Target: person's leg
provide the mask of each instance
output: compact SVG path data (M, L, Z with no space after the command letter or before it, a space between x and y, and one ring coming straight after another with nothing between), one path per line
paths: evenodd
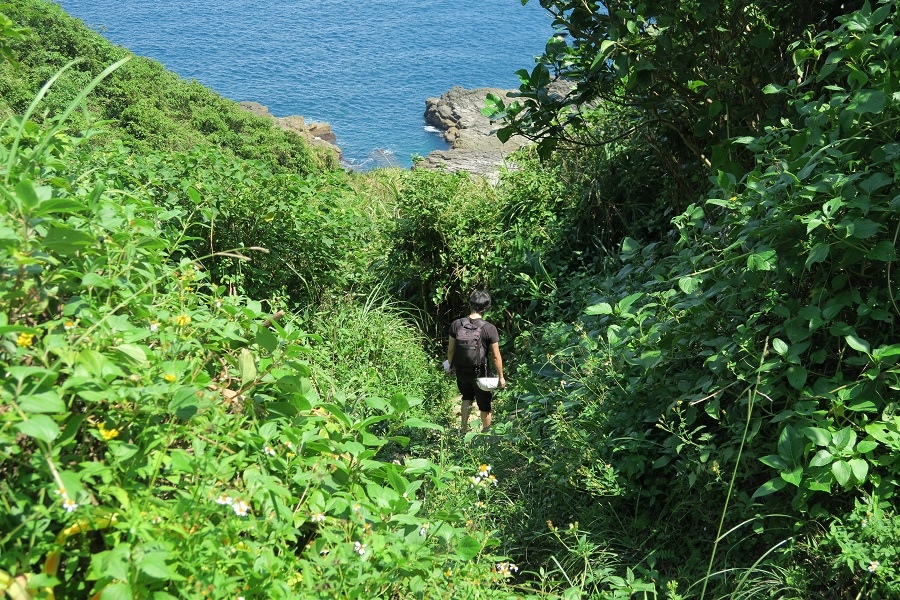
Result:
M482 425L482 432L486 432L490 429L492 418L492 413L490 412L481 411L480 414Z
M461 423L460 432L464 435L468 430L468 423L472 406L473 400L463 400L461 407Z
M482 433L487 432L490 428L492 420L492 393L480 389L476 389L475 395L480 414L482 425Z
M475 384L474 376L470 376L457 372L457 387L462 397L461 412L461 423L460 432L464 435L468 430L468 424L473 402L475 401L477 388Z

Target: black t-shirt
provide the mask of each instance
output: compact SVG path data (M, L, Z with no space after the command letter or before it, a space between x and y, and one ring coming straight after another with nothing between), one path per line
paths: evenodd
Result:
M491 356L490 348L492 344L499 342L499 334L497 328L492 324L481 319L471 319L465 317L456 320L451 324L449 336L454 339L456 339L458 331L462 328L463 324L470 322L477 324L481 322L485 323L482 329L481 340L485 350L485 358ZM459 366L456 371L464 373L475 373L476 369L473 367ZM491 360L486 360L489 364Z

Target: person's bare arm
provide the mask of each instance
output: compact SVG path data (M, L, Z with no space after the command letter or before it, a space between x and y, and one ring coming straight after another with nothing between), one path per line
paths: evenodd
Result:
M505 380L503 372L503 363L499 348L499 343L495 343L491 344L491 348L495 369L498 375L500 389L505 388Z

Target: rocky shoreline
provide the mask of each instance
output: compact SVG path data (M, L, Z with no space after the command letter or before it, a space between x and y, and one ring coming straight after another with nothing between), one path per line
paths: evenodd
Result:
M255 101L241 101L237 103L241 108L258 116L272 119L277 127L294 133L301 136L314 148L325 148L335 153L337 159L341 160L342 152L336 142L336 137L328 123L316 122L311 122L307 124L302 116L296 115L284 117L276 117L272 115L267 107Z
M530 142L521 136L514 136L502 144L495 134L499 126L480 113L488 94L495 94L510 103L513 91L496 88L466 89L460 86L455 86L438 98L427 98L424 116L425 122L443 132L444 137L450 145L450 149L432 151L412 168L441 169L449 172L466 171L474 176L481 176L492 182L497 182L501 167L511 168L508 158L509 154ZM240 107L256 115L272 119L277 127L297 133L315 147L326 148L334 152L339 161L342 155L336 137L328 123L306 122L302 116L274 117L265 105L251 101L238 102Z
M464 170L473 175L480 175L494 182L502 166L511 167L507 159L508 155L530 142L525 137L513 136L503 144L495 135L500 126L481 114L488 94L494 94L508 103L512 101L510 95L516 91L496 88L465 89L457 85L440 97L427 99L424 117L427 123L443 131L445 138L452 148L430 152L415 168L444 169L451 172Z

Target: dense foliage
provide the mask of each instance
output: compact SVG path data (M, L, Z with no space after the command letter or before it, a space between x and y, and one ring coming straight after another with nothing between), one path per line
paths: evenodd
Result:
M418 432L441 428L423 420L423 399L411 393L429 392L428 406L439 406L444 386L428 368L415 333L390 311L372 303L360 311L346 305L339 320L309 314L307 332L299 322L213 281L200 262L186 256L182 211L155 204L152 192L117 187L117 170L85 168L97 156L85 138L68 135L58 121L49 130L17 118L3 129L0 243L2 304L0 355L4 375L0 418L1 530L0 588L12 597L154 597L365 598L413 594L434 597L508 597L502 590L510 568L490 554L496 544L470 506L479 489L469 491L472 472L445 468L414 454L429 439ZM447 488L460 489L453 502L432 506L429 493L446 493ZM239 248L216 254L242 260ZM149 179L153 168L131 173Z
M495 187L461 174L418 170L346 174L314 159L302 143L235 109L232 104L140 58L109 67L124 54L43 1L12 2L0 27L0 68L0 101L7 119L0 134L0 370L0 588L13 598L47 597L648 598L894 598L900 591L898 486L900 449L897 251L900 148L900 13L895 3L779 2L544 2L560 32L535 70L524 72L519 104L488 103L507 128L537 139ZM438 372L448 322L463 311L470 290L490 289L513 389L498 394L493 435L458 438L450 385ZM551 75L569 79L571 94L548 94Z

